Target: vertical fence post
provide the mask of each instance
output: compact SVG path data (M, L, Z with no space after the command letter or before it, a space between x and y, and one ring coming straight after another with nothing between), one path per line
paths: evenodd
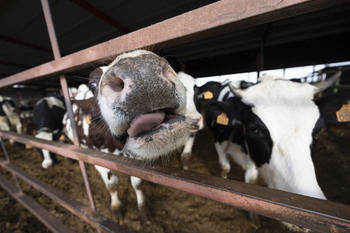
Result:
M41 0L43 10L50 39L55 59L59 59L61 56L58 44L54 27L49 6L48 0ZM66 78L64 75L60 75L60 83L62 88L65 101L72 128L73 129L74 145L79 146L79 140L78 136L75 122L70 100ZM80 168L81 170L85 185L91 208L95 210L96 209L89 182L88 175L86 169L85 163L83 161L79 161Z

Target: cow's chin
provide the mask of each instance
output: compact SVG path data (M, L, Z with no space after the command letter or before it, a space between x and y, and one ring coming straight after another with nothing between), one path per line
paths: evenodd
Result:
M186 118L183 116L178 115L170 120L158 126L135 137L128 137L125 145L122 151L126 156L141 160L154 160L162 156L166 155L182 146L189 138L189 132L191 128L191 119Z

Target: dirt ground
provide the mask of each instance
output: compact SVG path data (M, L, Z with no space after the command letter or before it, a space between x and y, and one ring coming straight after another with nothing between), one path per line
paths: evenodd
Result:
M148 225L142 224L137 211L135 195L130 185L128 176L119 173L120 183L120 197L124 203L125 211L125 220L123 225L135 232L169 233L226 232L250 233L261 232L271 233L290 232L277 221L266 217L261 217L261 228L257 229L252 226L247 212L239 209L149 182L144 182L143 187L153 219L152 223ZM320 185L328 199L350 205L350 147L349 143L350 133L350 128L333 127L330 132L322 131L315 149L315 156L314 161L317 175ZM23 169L55 187L66 192L79 201L88 206L88 201L78 163L57 155L58 162L52 169L44 170L41 166L41 159L39 153L34 149L25 150L18 147L12 147L7 143L5 143L12 162ZM13 199L5 190L0 187L0 232L51 232L28 211ZM198 134L193 151L190 170L203 173L219 176L220 169L210 133L205 129ZM97 231L28 185L21 183L23 191L35 199L64 223L76 232L95 232ZM89 177L98 211L107 217L112 218L109 206L110 202L108 193L99 175L92 165L87 165ZM243 170L234 164L228 178L243 181ZM170 158L168 165L180 167L179 158L175 155ZM11 175L0 168L0 173L11 179ZM0 158L5 157L0 150Z

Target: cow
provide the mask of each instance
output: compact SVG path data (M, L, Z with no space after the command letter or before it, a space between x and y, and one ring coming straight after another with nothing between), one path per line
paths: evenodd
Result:
M230 102L210 101L205 106L212 111L224 113L228 125L234 125L238 123L242 125L243 137L247 150L250 159L255 165L259 175L264 181L268 187L321 199L326 199L326 198L317 181L314 167L311 155L311 149L314 141L323 125L323 120L318 107L313 100L314 95L317 91L316 87L306 83L301 84L271 76L266 76L257 84L245 89L241 89L230 83L229 87L236 98L236 102ZM290 224L285 224L293 230L304 230Z
M121 155L143 161L152 161L182 147L190 138L192 133L196 132L202 125L202 116L190 110L186 115L186 88L166 60L149 51L143 50L137 50L118 56L109 66L96 69L90 74L88 85L94 96L88 100L74 101L84 114L91 116L91 125L85 129L85 136L78 132L81 141L86 140L84 144L90 148ZM97 167L111 195L111 203L112 209L119 218L121 203L117 195L118 178L108 169ZM137 201L142 220L149 222L149 218L145 204L145 198L140 187L142 179L135 177L131 177L131 182L137 196ZM180 74L184 80L190 78ZM102 138L103 143L97 141ZM97 131L103 129L103 133ZM109 131L104 130L107 126ZM86 106L90 106L89 110Z
M342 124L350 122L349 106L350 100L350 92L346 90L343 90L336 93L331 94L327 96L315 100L315 102L319 108L322 116L323 116L323 123L325 128L329 128L330 126L335 125Z
M225 108L228 117L240 121L244 127L244 134L249 153L251 158L257 166L260 174L269 187L322 199L326 199L317 182L314 166L311 157L311 149L312 145L323 125L323 120L318 107L313 100L314 95L317 91L316 87L306 83L301 84L282 79L277 77L270 76L264 78L261 82L245 90L239 89L230 84L230 87L237 97L241 98L241 101L237 103L238 107L231 105L231 108ZM218 108L222 108L219 103Z
M99 118L100 114L98 110L96 99L91 97L94 95L88 89L85 85L80 85L78 89L78 93L73 104L73 108L74 116L77 121L77 131L81 146L86 147L105 152L121 155L122 145L117 137L114 137L110 131L100 131L104 129L105 123ZM188 157L191 153L191 149L193 144L195 131L203 127L203 123L201 115L196 110L193 100L193 93L194 81L192 77L182 72L179 72L178 77L185 86L186 90L186 115L195 119L195 126L192 125L189 134L189 140L187 141L181 157L185 168L188 168ZM98 166L94 166L100 174L111 196L111 207L114 217L120 221L123 218L121 208L122 203L119 198L117 189L118 183L118 177L111 170ZM145 206L145 197L140 187L142 180L139 178L131 176L130 178L132 186L135 191L137 198L137 205L143 222L149 223L149 215L146 207ZM90 80L94 80L100 79L106 67L102 67L96 69L90 73ZM65 126L65 131L69 138L73 139L73 136L70 121L66 115L63 122ZM88 84L93 91L96 89L95 82L93 81Z
M33 123L37 130L35 137L46 140L57 140L61 134L63 127L62 120L64 115L66 111L65 105L62 96L56 95L52 95L41 99L36 103L33 109ZM43 157L42 168L46 169L53 166L55 159L54 155L47 150L41 149L40 152Z
M80 146L108 153L112 153L118 155L120 154L121 146L118 140L115 139L109 131L105 129L105 123L101 121L96 100L93 97L93 95L86 84L81 84L78 88L77 94L74 98L72 108L76 125ZM116 174L112 171L103 167L95 165L95 168L99 173L106 187L110 194L111 200L111 209L114 218L122 223L123 219L122 208L122 203L118 195L118 186L119 180ZM131 177L131 183L136 192L138 203L138 207L143 221L148 221L146 209L144 206L144 195L141 189L139 189L139 178ZM64 132L72 142L74 140L72 125L67 112L63 118ZM102 73L102 69L98 68L90 73L90 77L96 76L100 77Z
M19 112L14 102L11 98L7 97L0 96L0 129L6 131L10 131L11 127L11 126L16 128L17 133L21 134L22 132L22 124L20 118ZM10 139L11 144L13 143L12 139L11 141Z
M233 104L240 100L234 97L227 84L231 81L226 81L223 83L215 82L211 81L200 87L195 87L194 101L196 104L197 110L201 112L204 117L207 126L214 136L214 145L218 155L219 163L221 167L221 177L226 178L231 169L230 162L228 156L229 156L246 171L245 174L245 182L250 183L257 183L258 173L255 164L250 160L243 137L243 129L240 122L233 122L229 125L226 116L222 114L223 112L218 111L210 106L206 105L209 101L215 101L224 102L223 105L227 102ZM238 82L234 82L237 87L246 88L254 84L243 81Z

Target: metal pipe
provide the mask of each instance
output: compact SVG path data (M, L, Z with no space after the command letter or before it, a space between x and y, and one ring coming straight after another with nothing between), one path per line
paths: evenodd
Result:
M242 209L282 221L287 222L319 232L350 232L350 206L344 204L327 201L258 186L198 173L175 168L157 165L145 165L142 161L138 161L120 156L65 144L58 142L50 142L25 135L21 135L11 132L0 131L0 136L12 139L21 142L25 142L35 147L40 147L62 155L72 159L77 159L91 164L95 164L116 171L133 176L142 177L142 179L197 195Z
M0 137L0 141L2 149L4 153L5 157L7 161L10 161L9 156L7 152L6 148L3 141L2 137Z
M59 204L88 223L102 231L107 232L113 232L130 233L131 231L126 228L119 225L101 214L90 208L84 205L71 197L67 194L45 183L33 176L27 173L16 166L5 161L0 159L0 166L7 170L12 172L19 176L21 179Z
M2 176L0 174L0 186L1 186L7 191L20 203L26 208L46 226L53 232L56 233L73 233L73 231L56 218L30 197L22 193L21 190L8 181Z
M10 162L10 159L6 148L3 141L2 137L0 137L0 143L5 156L7 162ZM22 190L16 175L13 172L12 175L15 181L16 185L21 192L22 192Z
M48 1L46 0L41 0L43 10L46 22L53 51L55 60L61 58L61 56L54 27L52 19ZM64 75L60 75L60 81L64 96L65 101L73 132L74 142L75 146L79 146L79 140L75 123L74 116L72 109L69 95L68 91L68 87L66 79ZM90 204L92 209L96 209L96 208L92 193L88 176L84 162L79 161L80 168L83 178L86 190Z

